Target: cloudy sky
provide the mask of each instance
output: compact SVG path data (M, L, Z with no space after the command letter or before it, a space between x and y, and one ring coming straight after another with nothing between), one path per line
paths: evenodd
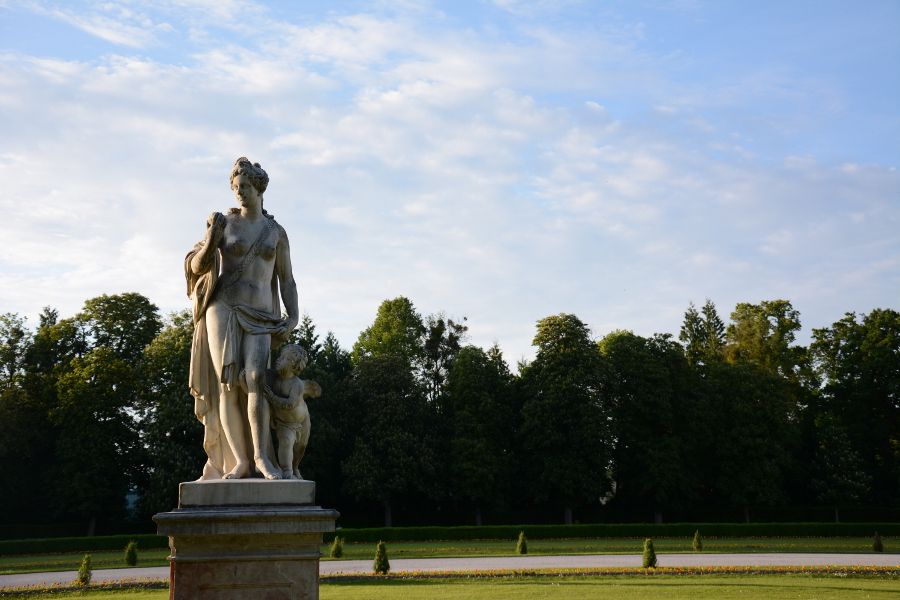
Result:
M530 355L535 321L552 313L575 312L599 337L619 327L644 335L677 331L687 303L713 299L725 317L737 302L787 297L801 313L805 331L830 324L847 312L900 307L900 4L895 1L670 1L270 2L207 0L69 2L0 0L0 240L0 312L19 312L33 322L44 305L71 317L86 299L103 293L142 292L166 312L187 307L182 271L183 254L202 236L207 215L234 205L227 180L232 162L242 154L262 163L272 179L264 202L289 233L302 310L349 347L384 299L405 294L421 312L468 318L472 344L500 343L510 363Z

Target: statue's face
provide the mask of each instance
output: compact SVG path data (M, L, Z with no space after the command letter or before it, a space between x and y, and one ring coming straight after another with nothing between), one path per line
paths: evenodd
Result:
M260 197L258 192L251 182L249 177L242 173L240 173L232 179L232 188L235 194L238 204L245 208L259 206L260 202Z

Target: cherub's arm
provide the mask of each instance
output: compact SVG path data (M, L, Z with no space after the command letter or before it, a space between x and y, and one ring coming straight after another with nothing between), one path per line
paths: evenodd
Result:
M278 395L268 384L265 385L264 394L269 403L275 408L290 410L297 406L300 400L302 392L302 383L297 379L291 384L291 389L287 397Z

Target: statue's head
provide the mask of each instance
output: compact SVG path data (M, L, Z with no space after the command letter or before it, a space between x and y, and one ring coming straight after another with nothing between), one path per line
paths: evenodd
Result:
M308 361L308 354L304 348L296 344L288 344L283 346L275 364L276 371L281 371L287 366L295 373L300 373L306 368Z
M262 168L259 163L252 163L245 157L240 157L235 162L230 177L230 183L233 186L234 179L239 175L243 175L249 179L253 186L261 196L264 193L267 187L269 180L268 174Z

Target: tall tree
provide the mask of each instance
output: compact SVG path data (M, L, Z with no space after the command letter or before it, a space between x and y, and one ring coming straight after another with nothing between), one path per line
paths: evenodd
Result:
M355 364L365 357L392 355L398 357L412 370L424 354L423 337L426 331L421 317L409 299L401 296L391 300L386 300L379 306L375 320L372 325L361 333L353 348L352 356Z
M144 349L153 339L161 329L162 323L158 313L158 308L142 295L137 293L125 293L116 295L103 295L86 301L81 313L76 317L84 324L92 339L93 347L108 347L119 357L134 364L140 360Z
M817 369L824 382L820 402L820 412L832 415L846 431L852 450L858 453L866 471L872 479L870 502L887 505L895 504L900 491L900 358L900 312L888 309L876 309L861 318L851 312L828 328L814 329L811 349Z
M59 431L51 492L56 515L83 518L89 521L88 534L92 536L97 518L101 516L120 516L124 514L126 494L141 462L136 423L130 406L135 394L135 369L108 347L97 347L83 357L73 359L67 371L60 376L57 385L59 404L50 414Z
M487 507L495 508L500 504L506 483L503 476L512 468L513 442L516 420L511 403L511 375L496 346L491 355L474 346L466 346L460 350L449 372L446 392L442 398L442 421L449 426L449 441L446 458L449 468L449 488L474 510L476 526L482 524L482 508Z
M194 403L188 389L188 373L193 332L193 320L188 310L171 314L165 327L144 349L138 386L138 413L140 417L141 440L147 461L145 467L141 469L139 509L144 516L171 509L177 504L178 483L195 479L201 471L205 460L202 444L203 430L194 413Z
M521 440L534 478L537 499L559 503L564 509L564 521L571 524L575 507L595 502L609 487L608 473L611 463L611 438L608 423L609 411L601 392L602 368L601 357L586 325L574 315L562 313L539 320L533 344L537 347L536 359L526 366L521 376L523 389L528 392L522 412Z
M708 459L713 461L714 485L718 498L727 505L743 509L745 520L750 521L750 506L777 504L785 499L786 480L791 468L799 433L792 388L786 380L753 364L716 364L708 373L703 390L707 395L709 429L712 433Z
M460 351L467 329L465 316L460 323L441 314L428 316L426 324L426 334L423 345L422 374L424 380L429 401L435 402L441 393L454 360Z
M732 322L726 330L727 344L725 349L727 359L732 363L753 363L765 371L796 381L801 378L803 369L807 364L806 349L793 345L797 331L801 328L798 311L786 300L771 300L757 304L739 303L731 316Z
M393 505L397 499L424 492L433 476L434 459L428 434L428 415L423 393L401 355L363 356L355 366L352 382L353 403L357 410L356 418L363 426L358 427L352 451L344 463L345 485L358 499L379 501L384 511L384 525L388 527L393 525Z
M681 508L694 500L692 493L695 484L692 471L688 467L691 417L694 413L690 394L693 387L683 350L666 335L645 338L619 330L608 335L598 343L607 364L605 386L607 399L612 406L612 426L615 442L613 471L616 484L616 500L632 507L653 510L656 522L661 522L664 510Z
M30 345L30 334L24 319L13 313L0 314L0 387L9 389L18 384L23 371L25 355Z

